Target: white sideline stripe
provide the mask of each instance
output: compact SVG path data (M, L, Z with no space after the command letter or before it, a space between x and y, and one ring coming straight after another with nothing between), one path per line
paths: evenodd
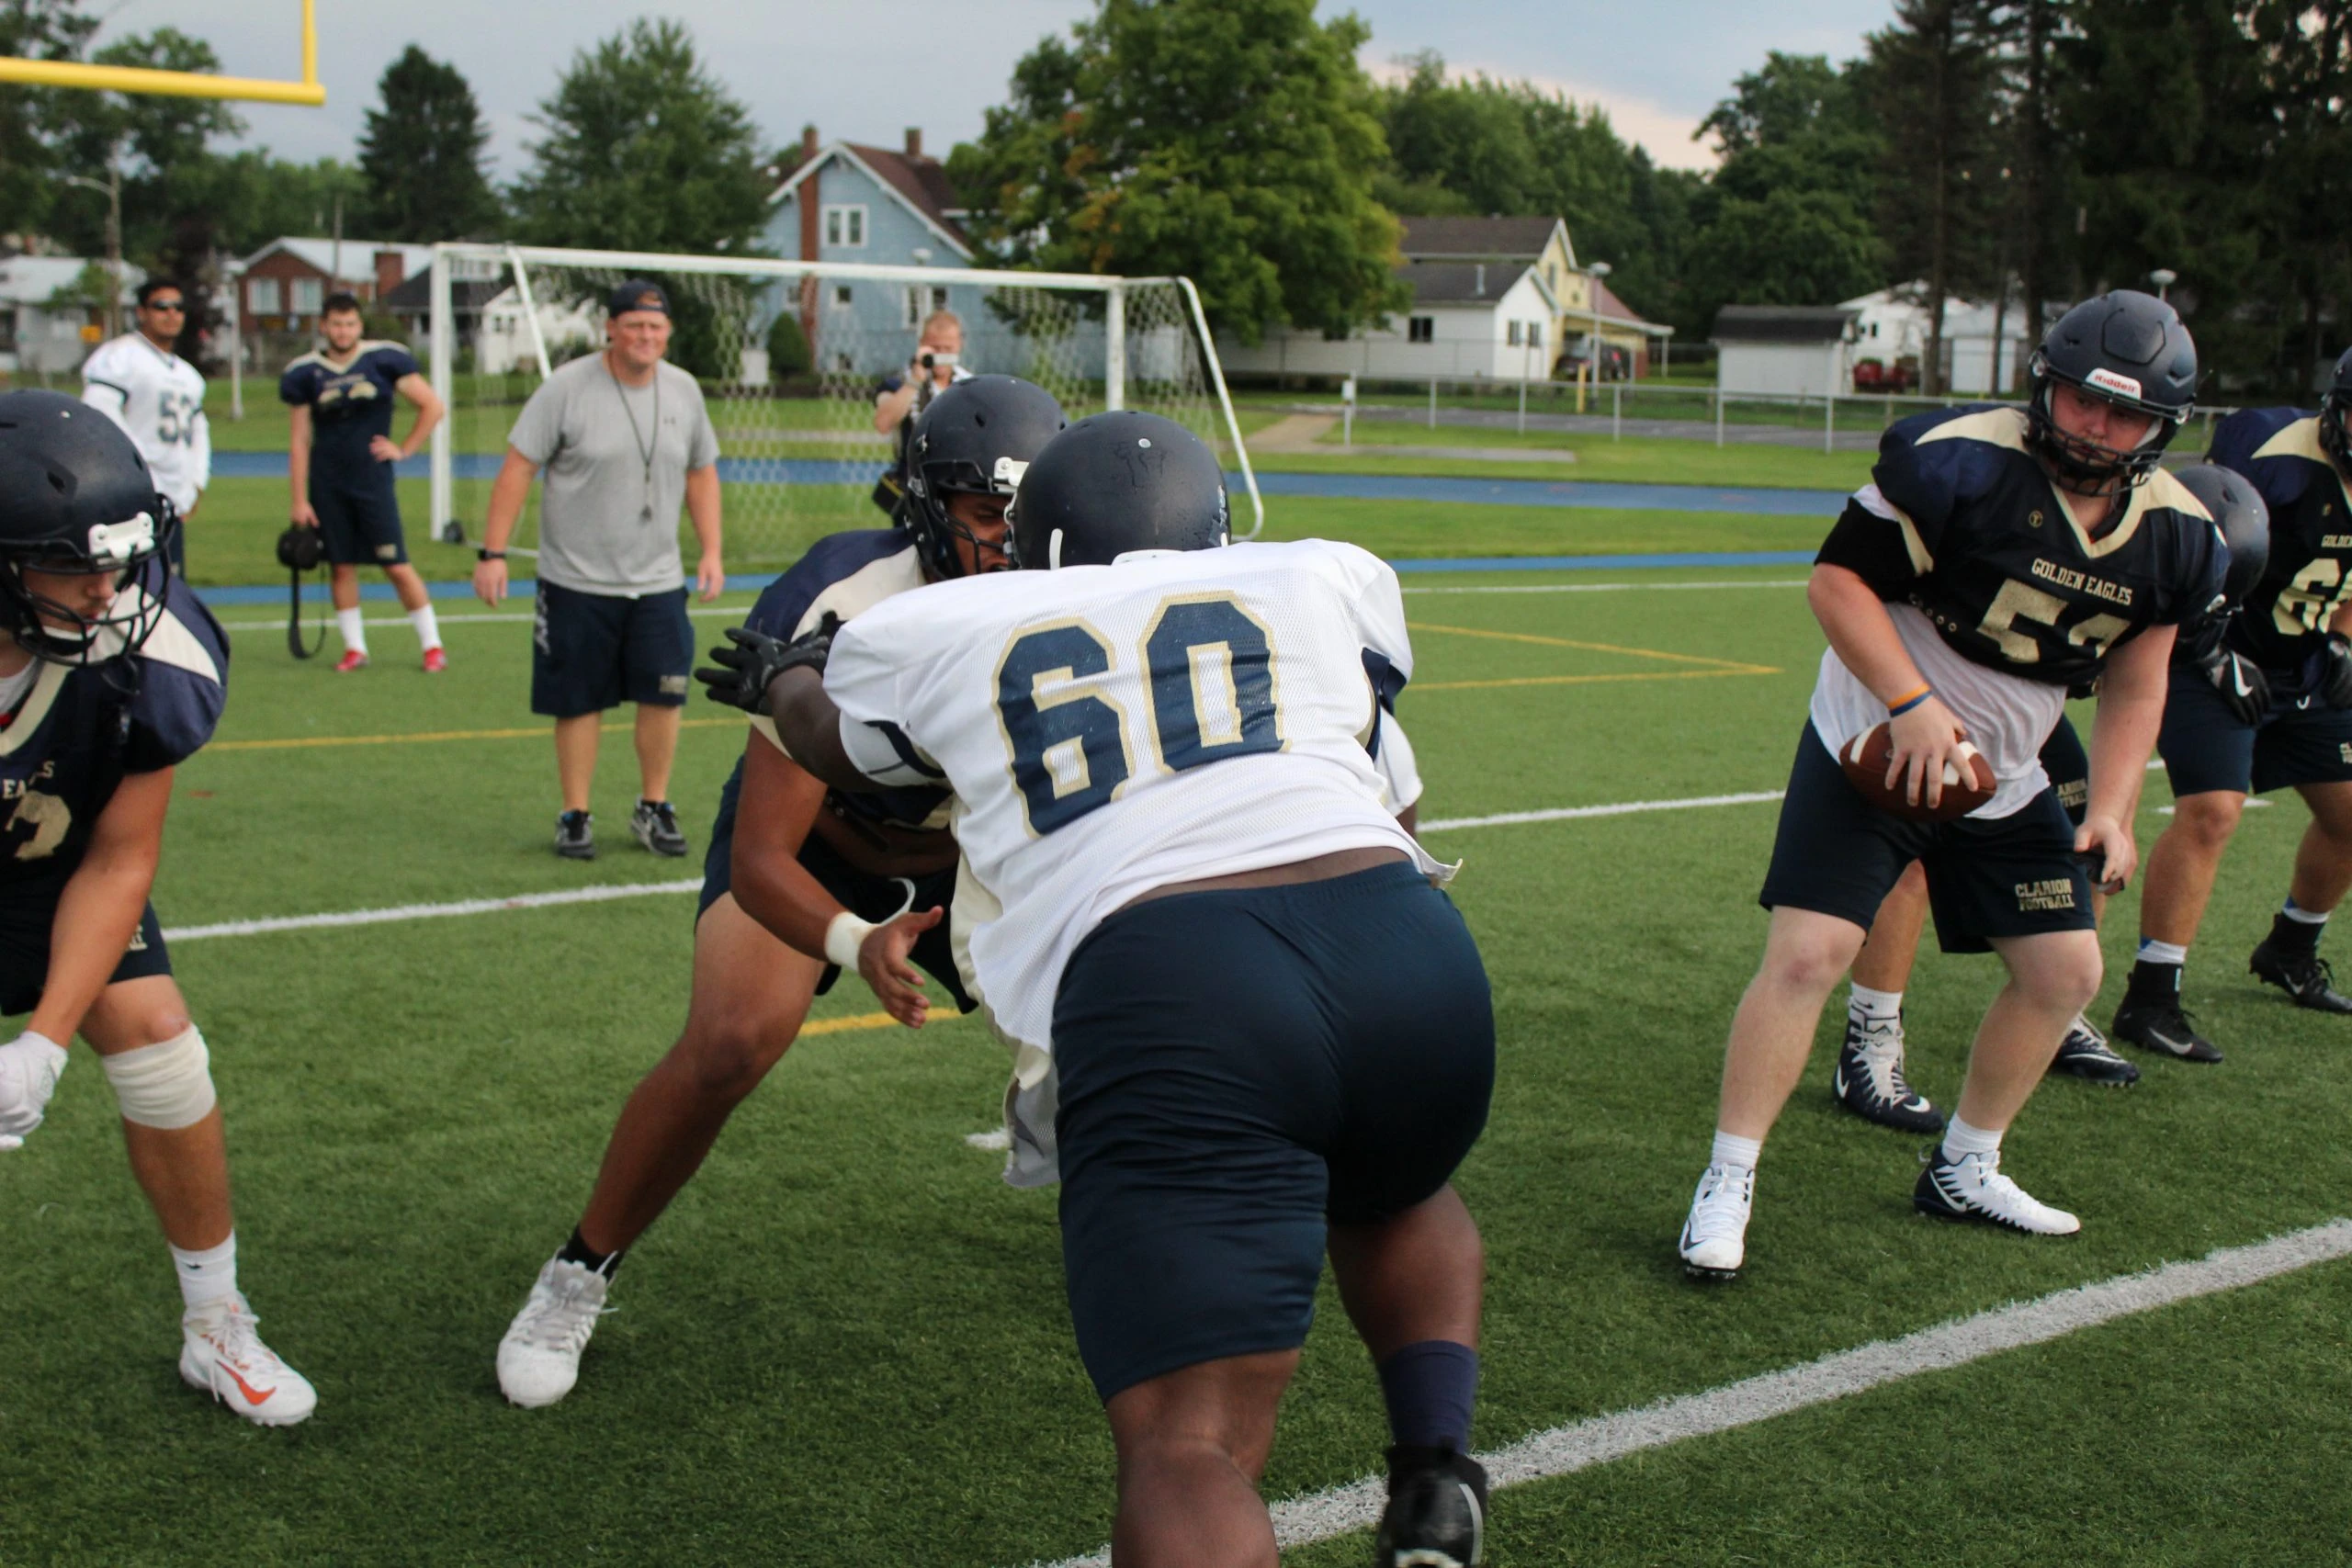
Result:
M2269 800L2258 798L2249 798L2244 801L2244 807L2247 809L2268 807L2276 804ZM2155 808L2158 815L2176 815L2176 808L2173 805Z
M1464 594L1594 592L1641 591L1679 591L1765 588L1801 588L1808 585L1804 580L1772 580L1765 581L1634 581L1449 586L1407 586L1402 591L1407 594Z
M1676 810L1766 803L1781 799L1784 791L1770 791L1504 813L1476 817L1435 819L1419 823L1419 830L1426 832L1493 826L1512 825Z
M528 623L536 618L532 613L490 613L435 615L436 625L510 623ZM748 615L751 605L731 606L689 606L687 614L694 617ZM284 629L288 623L280 620L220 622L225 630ZM363 626L386 627L409 626L406 616L363 617ZM305 633L334 628L334 621L305 619L300 626Z
M699 878L654 883L610 885L509 897L223 922L163 930L167 943L198 940L453 917L695 892L703 885Z
M1934 1371L1946 1370L2200 1296L2223 1292L2352 1255L2352 1220L2341 1218L2252 1245L2216 1250L2199 1260L2171 1263L1990 1310L1898 1337L1873 1342L1707 1391L1552 1428L1479 1457L1496 1488L1570 1473L1652 1448L1723 1432ZM1385 1500L1385 1480L1372 1478L1278 1504L1271 1509L1278 1544L1291 1548L1374 1526ZM1061 1560L1051 1568L1105 1568L1108 1549L1095 1554Z

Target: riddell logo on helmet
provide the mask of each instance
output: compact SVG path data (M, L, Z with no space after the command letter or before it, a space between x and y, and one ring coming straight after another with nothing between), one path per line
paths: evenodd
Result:
M2084 380L2086 387L2122 396L2137 399L2143 395L2141 381L2103 367L2098 367L2090 371Z

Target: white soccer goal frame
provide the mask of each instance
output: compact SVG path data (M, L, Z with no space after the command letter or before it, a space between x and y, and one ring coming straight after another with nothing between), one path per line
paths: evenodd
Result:
M429 379L446 406L454 408L456 341L451 280L456 261L487 261L513 267L541 380L553 367L528 284L529 265L589 267L768 277L793 282L807 278L938 286L1046 288L1102 295L1105 305L1104 401L1109 411L1125 407L1126 384L1125 300L1129 288L1174 286L1183 296L1250 506L1253 525L1238 538L1255 538L1264 526L1264 504L1197 290L1190 278L1182 276L1137 276L934 267L458 243L436 243L429 281ZM431 437L430 476L433 526L436 531L455 514L453 422L445 418Z

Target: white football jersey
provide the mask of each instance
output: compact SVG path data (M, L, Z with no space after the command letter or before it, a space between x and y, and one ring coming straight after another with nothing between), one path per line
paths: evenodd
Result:
M106 412L127 431L154 476L157 488L185 514L209 481L211 455L208 423L203 412L205 380L194 366L134 332L113 339L93 351L82 367L83 401Z
M1314 540L1127 557L1114 565L1002 573L930 585L874 604L835 637L825 678L851 760L880 784L945 784L956 793L955 829L967 868L955 915L973 993L1020 1051L1019 1076L1043 1076L1057 988L1068 957L1100 920L1142 893L1168 885L1278 865L1342 850L1390 846L1413 856L1426 874L1447 874L1396 822L1367 746L1375 735L1377 682L1393 696L1412 668L1398 581L1387 565L1353 545Z

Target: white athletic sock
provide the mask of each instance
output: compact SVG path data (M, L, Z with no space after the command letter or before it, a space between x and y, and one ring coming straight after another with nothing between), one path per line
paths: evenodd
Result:
M1903 992L1877 990L1853 983L1849 988L1849 1016L1859 1021L1893 1021L1900 1019Z
M2187 945L2167 943L2142 937L2135 956L2137 962L2154 964L2177 965L2185 964Z
M1754 1170L1760 1156L1761 1140L1740 1137L1718 1130L1714 1134L1710 1163L1747 1170Z
M1954 1114L1949 1123L1941 1149L1946 1157L1955 1161L1968 1155L1992 1156L1997 1154L2003 1134L1973 1127Z
M408 612L408 617L417 632L422 649L428 651L442 646L435 610L429 604Z
M228 1238L211 1249L187 1251L175 1247L170 1247L186 1305L192 1308L236 1292L235 1239L233 1230Z
M339 608L335 611L337 626L346 649L365 655L368 651L362 611L356 607L347 609Z
M2330 912L2315 912L2298 907L2290 897L2284 903L2281 912L2287 919L2302 924L2312 925L2324 925L2330 918Z

